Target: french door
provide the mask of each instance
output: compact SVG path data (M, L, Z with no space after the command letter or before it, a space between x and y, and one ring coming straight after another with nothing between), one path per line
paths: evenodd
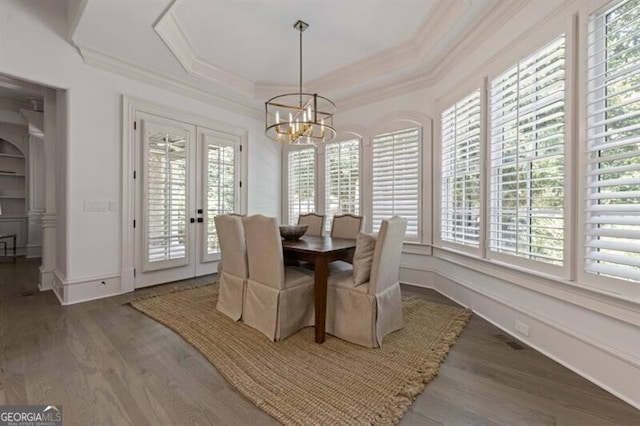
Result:
M213 218L218 214L231 213L239 211L240 189L240 142L237 136L142 112L136 112L136 159L135 212L135 287L137 288L214 273L219 259L219 246Z

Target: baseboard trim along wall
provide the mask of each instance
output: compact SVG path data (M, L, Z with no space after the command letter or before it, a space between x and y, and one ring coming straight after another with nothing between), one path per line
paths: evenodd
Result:
M418 287L431 288L467 308L505 332L623 400L636 408L640 409L640 359L633 346L640 343L624 337L637 333L637 327L602 315L595 314L587 309L568 304L566 315L559 315L557 306L563 303L548 296L537 294L537 299L522 296L532 291L474 270L432 256L420 262L413 258L410 263L402 262L400 274L400 282ZM619 326L621 343L627 343L627 351L611 344L612 333L604 331ZM527 336L517 331L516 321L527 326ZM583 321L582 317L591 319L593 327ZM539 303L540 297L549 299L549 303Z
M69 305L103 298L117 295L122 293L120 279L120 274L115 273L106 275L68 279L56 269L55 274L54 292L62 305Z

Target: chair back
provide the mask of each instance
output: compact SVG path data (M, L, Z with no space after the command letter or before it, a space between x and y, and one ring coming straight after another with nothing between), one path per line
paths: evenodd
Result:
M382 221L373 256L369 293L375 294L389 287L398 282L399 278L399 268L404 238L407 224L407 220L399 216L395 216L387 220Z
M244 228L247 250L249 273L249 279L274 288L284 288L285 278L282 243L281 237L279 231L278 222L276 218L259 215L255 215L242 218Z
M324 225L325 216L314 213L308 213L304 214L300 214L298 220L298 225L309 225L305 235L316 236L321 236Z
M247 248L246 245L243 225L241 217L234 215L219 215L214 218L215 225L220 247L221 255L221 266L220 270L243 279L248 278Z
M350 214L343 214L341 215L335 215L332 222L331 237L337 238L356 239L363 226L364 220L363 216L359 216Z

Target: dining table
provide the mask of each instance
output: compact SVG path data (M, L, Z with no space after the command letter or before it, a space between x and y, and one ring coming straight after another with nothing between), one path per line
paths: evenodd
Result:
M289 259L309 262L314 265L315 281L314 295L315 315L315 342L320 344L325 342L326 311L327 299L327 287L329 271L329 263L338 260L348 260L355 249L356 243L356 239L333 238L329 236L303 236L296 240L282 240L284 256Z

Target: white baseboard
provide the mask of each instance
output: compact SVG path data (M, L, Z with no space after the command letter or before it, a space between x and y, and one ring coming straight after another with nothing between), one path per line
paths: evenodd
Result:
M402 265L400 274L401 282L418 287L431 288L462 305L471 309L479 316L557 362L604 389L640 410L640 360L634 353L624 353L604 343L591 334L576 330L575 324L564 324L550 318L542 313L543 309L533 309L511 301L497 294L493 294L469 281L456 276L455 271L458 266L447 265L446 261L436 260L443 264L429 265ZM530 326L529 337L522 335L515 331L515 320L523 321ZM478 273L478 278L486 282L498 281L495 278Z
M54 289L55 281L55 275L53 271L44 271L41 266L40 271L40 278L38 286L40 291L46 291Z
M103 298L117 295L122 293L120 279L120 274L113 274L68 279L60 271L55 271L56 283L54 290L62 305L69 305Z

